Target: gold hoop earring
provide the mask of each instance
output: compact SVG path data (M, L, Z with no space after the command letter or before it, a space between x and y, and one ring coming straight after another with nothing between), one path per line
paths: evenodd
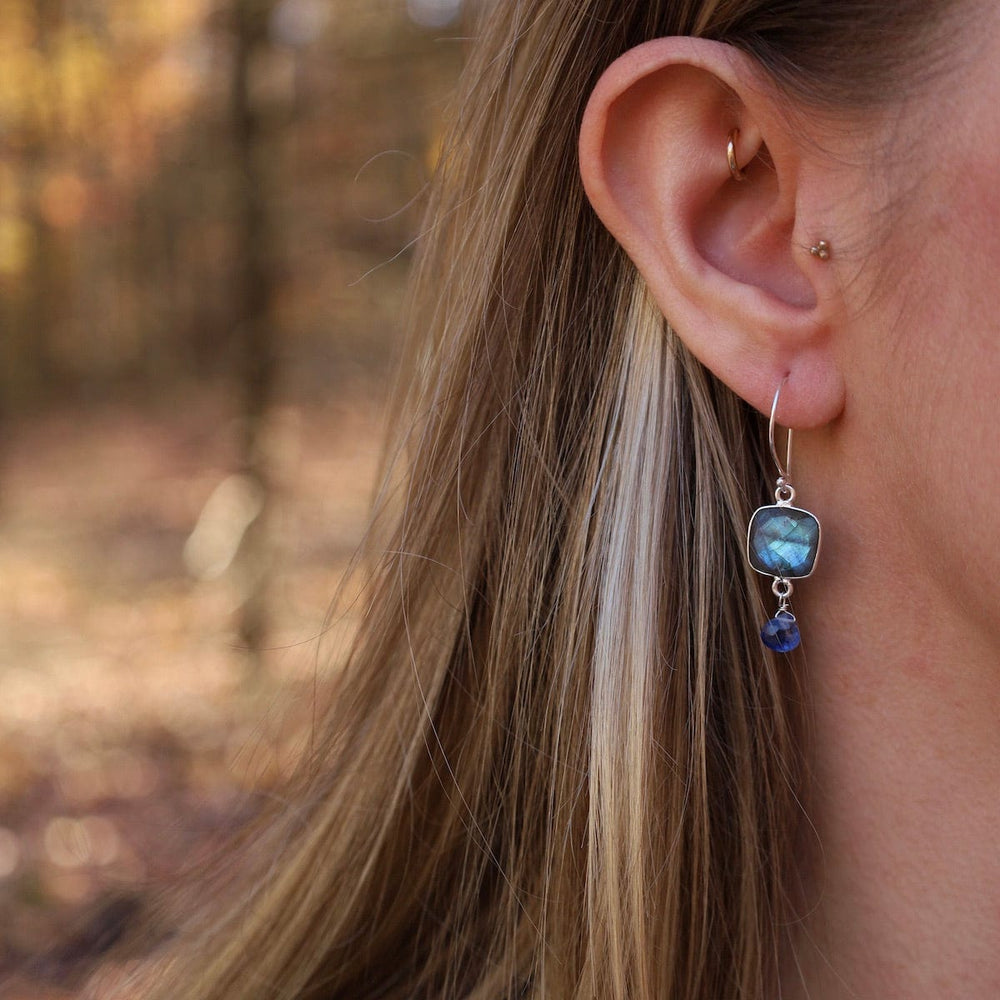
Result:
M735 143L739 136L739 129L733 129L729 134L727 148L727 159L730 172L734 180L738 181L742 181L746 179L746 174L740 167L736 156Z

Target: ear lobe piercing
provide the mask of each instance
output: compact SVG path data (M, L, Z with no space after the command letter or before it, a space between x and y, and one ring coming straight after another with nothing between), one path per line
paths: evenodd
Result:
M735 143L739 136L739 129L734 128L729 134L727 148L727 159L730 172L734 180L738 181L742 181L746 179L746 174L740 167L736 156Z
M829 243L825 240L821 240L809 249L810 254L822 261L826 261L830 259L832 250Z
M747 551L749 564L758 573L773 577L772 591L778 599L778 608L775 614L761 629L761 638L765 646L776 652L790 653L800 645L800 632L791 606L792 580L810 576L814 570L820 547L821 535L820 523L812 513L794 506L795 491L791 484L792 430L788 429L784 465L779 458L775 445L776 414L781 390L787 380L787 375L779 385L772 404L769 426L769 442L772 457L778 472L775 493L775 504L762 507L755 511L748 526Z

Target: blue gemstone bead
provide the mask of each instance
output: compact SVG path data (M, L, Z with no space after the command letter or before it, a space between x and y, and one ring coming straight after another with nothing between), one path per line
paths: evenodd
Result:
M757 572L786 579L793 579L809 576L813 571L820 544L820 526L816 517L807 511L792 507L775 505L760 508L754 514L748 530L748 556L750 564Z
M794 618L786 614L780 614L767 622L761 630L761 639L767 647L777 652L786 653L793 651L800 645L800 633Z

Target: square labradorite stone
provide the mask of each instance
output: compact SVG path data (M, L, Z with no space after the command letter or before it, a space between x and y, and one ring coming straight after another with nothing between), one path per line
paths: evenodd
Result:
M820 544L820 524L812 513L795 507L775 505L760 508L753 514L748 531L748 558L753 569L762 574L789 579L808 577L813 571Z

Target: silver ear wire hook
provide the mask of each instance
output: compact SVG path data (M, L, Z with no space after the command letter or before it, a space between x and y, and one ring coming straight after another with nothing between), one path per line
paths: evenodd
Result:
M747 557L752 570L772 578L772 591L778 599L777 613L761 628L761 639L766 647L776 652L787 653L799 647L801 638L795 615L791 608L792 581L810 576L813 572L820 548L821 530L818 518L809 511L795 505L796 492L789 481L792 461L792 429L787 427L785 459L782 464L775 442L775 430L781 390L790 377L787 373L779 384L772 403L768 431L770 451L779 475L774 494L774 503L759 507L751 517L747 533Z
M792 428L787 428L786 453L784 465L779 459L775 443L775 431L777 410L781 391L789 377L786 373L775 393L770 414L768 437L772 457L781 479L790 480L792 452Z

